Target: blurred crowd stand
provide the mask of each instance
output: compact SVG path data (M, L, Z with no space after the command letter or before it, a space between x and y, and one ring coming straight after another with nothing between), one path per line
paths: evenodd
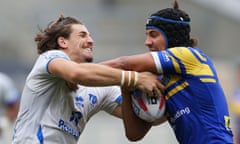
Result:
M14 81L10 76L5 73L0 72L0 144L10 144L12 139L14 123L19 109L20 95L19 91L16 86Z

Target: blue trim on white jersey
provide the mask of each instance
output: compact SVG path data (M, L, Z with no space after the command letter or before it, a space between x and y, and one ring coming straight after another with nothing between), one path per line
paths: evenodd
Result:
M120 104L122 101L122 95L120 95L120 97L119 95L115 101L116 103Z
M41 126L40 124L37 132L37 137L40 143L40 144L44 144L44 140Z
M52 51L48 51L42 54L41 55L46 57L48 60L47 64L46 65L46 71L50 74L51 74L48 68L49 63L54 59L57 58L63 58L67 60L69 60L71 59L67 56L68 55L63 52L59 50L50 50Z

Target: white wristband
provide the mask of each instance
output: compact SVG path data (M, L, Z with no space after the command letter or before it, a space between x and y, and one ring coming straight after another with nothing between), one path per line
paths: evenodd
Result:
M125 71L123 70L120 72L122 73L121 80L121 86L123 86L125 82Z
M136 86L138 79L138 72L135 71L134 74L135 74L134 83L134 88Z
M128 82L128 86L130 86L131 82L131 71L128 71L128 77L129 75L128 79L129 77Z

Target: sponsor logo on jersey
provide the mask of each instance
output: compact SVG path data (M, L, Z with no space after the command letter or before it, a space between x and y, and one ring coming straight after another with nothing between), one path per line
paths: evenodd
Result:
M170 60L170 59L167 52L163 51L162 54L162 56L165 62L169 62Z
M78 96L76 97L75 98L75 105L78 107L82 107L83 109L84 105L84 98L82 96ZM89 102L91 105L92 106L94 106L98 101L97 96L92 94L88 94L88 98Z
M94 94L89 94L89 100L91 105L95 105L97 102L97 96L93 95Z
M184 115L192 113L191 112L189 108L189 107L186 107L177 111L176 112L172 118L171 116L169 122L170 120L170 124L172 128L172 129L176 130L176 126L175 123L177 119Z
M62 130L66 132L71 135L73 135L77 140L80 136L80 132L74 129L73 126L72 126L67 122L61 119L60 119L58 123L58 127Z
M188 114L192 113L191 112L189 108L190 107L186 107L177 111L176 112L173 118L172 116L170 119L171 123L175 123L176 120L182 116Z
M77 127L81 118L82 118L82 114L81 112L73 111L71 116L69 120L70 121L65 121L61 119L59 120L58 125L59 128L64 131L71 135L72 135L76 138L79 138L80 134L80 133L77 129ZM74 123L75 127L71 124Z
M78 107L82 107L83 109L84 105L84 100L82 96L78 96L76 97L75 98L75 105Z

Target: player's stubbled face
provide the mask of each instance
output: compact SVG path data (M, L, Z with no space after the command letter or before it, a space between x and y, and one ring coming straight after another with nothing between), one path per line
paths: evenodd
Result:
M94 42L89 32L85 26L80 24L75 24L73 25L72 26L72 32L70 35L69 39L67 40L68 42L68 46L71 50L70 55L72 60L73 60L79 63L82 62L92 62L93 60L93 52L92 54L93 44Z

